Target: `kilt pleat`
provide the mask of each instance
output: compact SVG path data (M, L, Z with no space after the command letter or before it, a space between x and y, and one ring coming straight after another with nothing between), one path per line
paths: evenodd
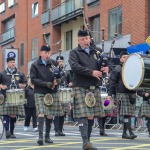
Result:
M44 103L44 99L43 101L45 94L43 94L35 93L35 100L37 115L42 114L46 115L59 116L63 116L64 114L61 104L61 103L58 98L58 94L57 93L53 93L53 95L52 93L53 101L52 105L48 106L47 107Z
M141 116L150 117L150 104L148 104L148 101L143 101L141 108Z
M62 109L64 113L69 113L70 111L70 105L72 104L66 103L61 103Z
M105 114L105 116L113 116L113 109L108 109L110 110L104 110Z
M14 115L25 116L24 105L23 104L21 105L17 105L11 106L10 104L6 103L6 101L1 105L0 106L0 115Z
M128 115L135 116L135 104L133 105L131 104L129 98L129 94L127 93L117 93L116 97L117 95L118 104L119 114L122 115Z
M74 88L73 90L74 94L73 109L73 112L74 118L78 118L92 116L98 116L102 117L106 115L105 114L102 106L100 92L99 88L97 88L94 90L85 89L80 87L78 89ZM94 93L95 98L96 100L96 104L92 107L88 107L85 103L85 99L86 93L90 92L89 91L93 93Z

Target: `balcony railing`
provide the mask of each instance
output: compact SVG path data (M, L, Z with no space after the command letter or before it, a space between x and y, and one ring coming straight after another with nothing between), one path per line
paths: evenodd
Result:
M12 28L0 35L0 44L3 45L12 41L15 39L15 27Z
M41 18L41 24L43 25L49 23L50 23L50 10L49 9L47 10L46 11L42 13Z
M88 6L99 3L101 1L99 0L86 0Z
M56 22L59 23L63 22L67 20L73 19L73 18L78 16L82 14L82 8L83 6L81 1L77 0L67 0L69 1L64 1L66 2L62 3L58 6L54 8L53 7L52 14L52 21L54 25Z

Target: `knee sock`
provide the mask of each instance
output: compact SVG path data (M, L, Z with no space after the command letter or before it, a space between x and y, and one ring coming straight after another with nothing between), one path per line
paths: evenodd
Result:
M5 132L9 131L9 127L10 117L8 115L4 115L3 118L3 122L5 130Z

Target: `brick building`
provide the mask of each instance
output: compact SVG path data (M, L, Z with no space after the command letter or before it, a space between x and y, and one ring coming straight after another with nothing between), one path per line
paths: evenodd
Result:
M38 56L41 45L45 43L45 39L52 49L52 54L58 53L60 49L64 52L63 55L68 55L68 51L77 46L77 32L79 28L84 28L83 13L82 7L84 8L85 16L89 23L89 27L91 31L94 40L97 46L102 47L102 30L104 27L105 31L104 38L105 42L104 51L109 52L114 35L117 31L118 35L114 47L123 48L127 48L130 41L133 45L136 44L143 43L146 39L150 33L150 0L82 0L15 0L0 0L0 59L1 61L0 66L0 70L4 69L5 65L5 61L9 50L16 49L17 57L18 58L17 62L19 70L20 70L27 74L31 61ZM43 39L43 34L46 36Z

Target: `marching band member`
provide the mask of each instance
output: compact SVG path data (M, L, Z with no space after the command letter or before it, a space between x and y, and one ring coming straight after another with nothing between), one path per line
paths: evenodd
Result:
M63 126L66 113L68 113L70 110L70 105L72 104L68 103L61 103L64 113L64 115L62 116L55 116L54 119L54 124L55 136L65 136L65 134L63 132ZM64 67L65 67L64 64L64 57L62 56L57 56L56 59L58 63L58 65L61 75L61 84L58 86L62 87L61 86L64 88L70 87L72 86L71 79L69 74L70 73L66 71Z
M74 49L70 52L69 58L69 62L72 70L74 74L73 82L74 100L73 105L74 113L74 117L78 119L79 127L81 133L83 144L83 149L86 150L97 150L90 141L90 138L94 121L94 117L104 116L104 111L102 107L102 102L101 104L100 97L99 80L101 80L102 74L98 65L98 63L95 52L93 48L90 47L94 45L92 45L90 36L89 35L87 30L79 30L78 33L78 47ZM108 72L108 67L104 67L102 71Z
M143 97L143 102L141 108L141 113L140 111L141 114L140 115L144 117L146 117L147 123L146 124L148 129L149 135L150 138L150 92L145 90L141 91L137 90L137 94L142 97Z
M38 131L37 124L36 108L35 105L34 90L34 86L31 82L30 79L29 79L27 87L25 89L25 96L27 100L27 102L24 106L25 110L25 116L24 127L24 131L28 131L28 130L30 123L31 118L32 116L32 120L33 132L34 132Z
M0 82L1 93L4 95L5 99L4 103L0 107L1 108L0 115L3 115L3 120L4 126L6 133L6 138L16 138L15 134L14 136L14 131L16 120L16 115L24 116L24 109L23 105L13 106L12 106L5 102L7 102L6 95L6 91L12 88L17 88L24 89L26 86L27 80L24 74L24 73L18 71L16 67L15 66L15 59L14 57L10 57L6 59L7 63L7 67L2 73L1 71ZM14 82L12 85L12 75L14 75Z
M37 142L39 145L43 145L43 135L44 117L45 119L45 143L53 143L53 142L50 138L50 133L52 122L52 117L55 116L62 116L63 114L62 108L60 103L58 99L57 91L57 87L60 82L60 79L61 78L54 76L60 74L57 71L55 75L56 68L55 68L57 64L55 60L50 59L51 54L50 51L51 50L49 46L45 45L44 44L41 48L39 57L31 66L30 75L32 84L34 84L35 101L36 105L37 114L38 118L37 118L39 134L39 138Z
M122 138L129 139L133 139L137 137L133 132L131 126L131 116L134 116L135 114L135 108L136 96L136 92L133 90L128 90L124 85L122 79L122 67L123 63L126 59L128 57L128 53L126 51L122 51L120 55L120 65L117 65L112 71L110 75L108 89L108 99L111 99L112 95L112 94L116 93L117 98L119 107L119 113L124 117L123 130ZM128 130L130 135L127 135L127 130Z

